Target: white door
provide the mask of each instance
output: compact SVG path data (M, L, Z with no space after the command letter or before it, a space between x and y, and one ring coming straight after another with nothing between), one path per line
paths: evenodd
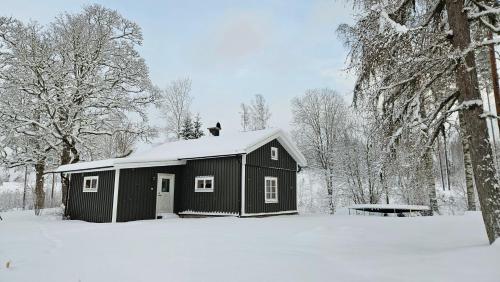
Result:
M159 173L157 179L157 203L156 207L157 215L164 213L173 213L174 193L174 186L175 176L172 174L167 174Z

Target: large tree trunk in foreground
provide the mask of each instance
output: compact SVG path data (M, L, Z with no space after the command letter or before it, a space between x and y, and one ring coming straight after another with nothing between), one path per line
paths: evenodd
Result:
M36 198L35 199L35 214L40 216L41 212L41 211L44 207L45 199L45 192L43 188L44 181L45 163L44 161L39 161L35 166L36 175L35 194Z
M470 135L465 132L464 128L466 127L463 115L463 112L459 112L460 131L463 150L463 155L465 178L467 198L467 203L468 211L473 211L477 210L476 205L475 198L473 169L471 160L470 149Z
M488 131L486 121L482 116L483 110L481 103L473 104L464 110L463 114L466 132L470 134L470 152L474 175L484 223L490 243L494 242L496 238L500 237L500 189L498 181L496 177L492 148L488 138ZM466 50L469 46L471 42L470 37L470 27L465 13L463 0L446 0L446 6L450 28L453 32L452 43L457 50ZM465 61L459 65L456 74L456 84L460 93L459 98L459 102L470 101L481 101L478 83L474 53L469 51L465 56Z
M499 87L497 65L496 63L495 48L494 44L489 44L488 47L489 58L490 64L490 68L492 79L492 85L494 96L496 108L496 112L498 116L500 113L500 91ZM493 39L492 31L488 31L488 39L491 40ZM497 119L498 126L500 129L500 119ZM493 128L492 131L494 133Z

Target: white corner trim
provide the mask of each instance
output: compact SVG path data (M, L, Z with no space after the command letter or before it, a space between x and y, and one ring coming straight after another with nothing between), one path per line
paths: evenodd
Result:
M245 215L245 203L246 205L245 196L245 191L246 169L246 154L242 154L241 173L241 206L240 215L243 216Z
M117 217L117 209L118 201L119 183L120 173L120 169L116 169L115 172L114 189L113 198L112 217L112 222L115 223L116 223Z
M288 211L273 212L255 213L248 213L243 216L245 217L257 216L266 215L276 215L291 214L298 213L298 210L292 210Z

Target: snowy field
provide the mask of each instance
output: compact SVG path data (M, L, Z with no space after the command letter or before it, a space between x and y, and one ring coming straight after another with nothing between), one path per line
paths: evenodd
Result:
M96 224L77 221L61 221L54 215L47 215L37 218L30 212L2 212L4 220L0 222L0 281L224 281L483 281L500 281L500 243L489 247L479 213L458 216L399 218L348 216L306 215L240 219L234 218L179 219L175 218L114 224ZM10 261L10 268L6 268L6 261Z

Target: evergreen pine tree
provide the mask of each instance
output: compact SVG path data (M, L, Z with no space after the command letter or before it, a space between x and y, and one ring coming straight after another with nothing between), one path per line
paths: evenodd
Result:
M180 138L185 139L185 140L192 139L194 138L194 134L193 123L191 116L189 114L184 117L180 132L179 134Z
M202 124L201 119L198 113L195 117L193 124L193 129L194 127L193 134L193 139L196 139L201 137L205 135L201 128L202 128Z

